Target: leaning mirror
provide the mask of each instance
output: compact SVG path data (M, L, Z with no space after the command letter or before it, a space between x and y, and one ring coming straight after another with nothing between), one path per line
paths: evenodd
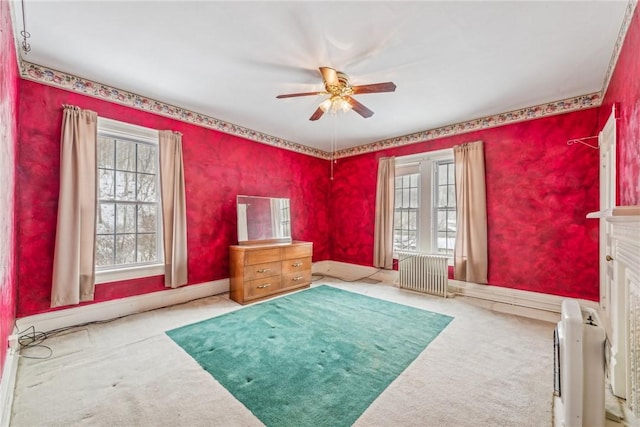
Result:
M288 198L277 198L237 195L238 240L239 244L273 243L291 243L290 202Z

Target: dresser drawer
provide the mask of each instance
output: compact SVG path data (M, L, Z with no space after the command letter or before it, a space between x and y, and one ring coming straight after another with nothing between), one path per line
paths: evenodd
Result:
M311 266L311 257L305 257L307 258L287 259L282 261L282 272L284 275L306 270L310 270Z
M253 265L249 265L244 267L244 280L254 280L272 276L279 276L281 273L281 262L273 262L271 263L257 264Z
M280 276L275 276L271 277L255 280L245 281L244 286L244 299L247 300L253 299L268 295L277 292L281 289Z
M312 257L312 244L301 244L297 245L291 246L284 248L284 254L283 259L294 259L308 257Z
M267 248L269 249L252 250L246 252L245 264L248 265L268 263L279 261L281 260L281 248Z
M283 289L288 288L303 286L308 286L311 282L311 271L307 270L307 271L296 272L282 276L282 282L281 286Z

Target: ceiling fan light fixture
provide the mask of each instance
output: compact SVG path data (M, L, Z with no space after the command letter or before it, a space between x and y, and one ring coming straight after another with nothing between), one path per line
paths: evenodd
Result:
M322 111L326 113L326 112L331 110L332 106L333 103L331 98L328 98L322 102L319 106Z
M352 105L344 98L340 98L338 102L337 100L337 103L340 109L344 112L346 112L352 109Z
M352 109L352 105L343 97L339 96L333 96L320 103L319 107L323 112L327 112L335 114L341 111L346 112Z

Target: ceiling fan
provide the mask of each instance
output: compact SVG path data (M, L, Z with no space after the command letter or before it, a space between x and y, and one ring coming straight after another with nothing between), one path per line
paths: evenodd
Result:
M350 86L349 81L349 77L344 73L329 67L320 67L319 69L324 81L325 91L298 93L278 95L277 99L314 95L329 95L330 97L322 102L312 115L309 120L314 121L320 119L325 112L330 111L335 112L339 110L347 111L352 109L364 118L370 117L375 113L353 98L352 95L371 93L390 92L395 91L396 86L393 82L389 82L354 86Z

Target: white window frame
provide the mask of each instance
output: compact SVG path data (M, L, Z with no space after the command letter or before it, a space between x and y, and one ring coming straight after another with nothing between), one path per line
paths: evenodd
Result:
M436 252L436 243L437 235L435 230L437 225L437 217L434 216L437 195L433 185L437 170L435 166L437 162L446 161L454 159L453 148L429 152L397 157L395 160L396 176L408 175L416 173L420 173L419 192L418 242L417 252L422 253L444 256L449 257L449 264L453 265L453 256L442 254ZM394 253L394 258L399 258L398 254Z
M154 263L135 265L129 265L122 267L95 267L96 275L95 283L98 284L154 276L163 275L164 271L162 229L162 209L159 207L156 222L159 259ZM105 134L115 138L119 138L143 142L158 146L159 140L159 131L144 127L109 119L98 117L98 134ZM159 180L159 168L157 169L158 185L157 184L159 203L161 198Z

